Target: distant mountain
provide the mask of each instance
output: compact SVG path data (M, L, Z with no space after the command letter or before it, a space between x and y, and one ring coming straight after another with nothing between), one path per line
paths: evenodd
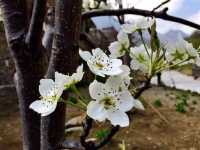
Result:
M165 44L166 43L171 43L177 40L178 37L180 36L184 38L188 37L189 35L180 30L171 30L163 34L161 33L158 34L159 37L161 42Z
M168 43L172 43L172 42L176 41L179 36L183 37L184 39L188 37L189 35L180 30L171 30L165 33L158 33L159 38L161 42L161 43L165 44ZM137 43L137 45L140 45L141 43L140 37L139 37L138 33L134 33L133 36L133 43ZM148 43L150 43L150 36L148 32L149 31L143 31L143 36L144 40Z

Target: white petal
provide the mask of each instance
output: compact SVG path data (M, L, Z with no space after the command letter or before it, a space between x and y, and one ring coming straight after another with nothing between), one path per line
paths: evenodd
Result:
M120 42L116 41L114 42L112 42L109 47L109 50L111 54L110 57L115 58L117 58L123 56L125 53L125 51L120 51L122 50L122 46Z
M102 70L101 72L104 74L112 76L114 75L118 75L122 73L123 71L122 72L121 68L117 67L113 68L115 67L111 68L110 70Z
M200 57L197 57L196 60L196 65L199 66L200 66Z
M111 60L111 65L114 67L118 67L122 65L122 60L120 59L111 59L110 62Z
M136 29L136 28L135 24L124 24L123 26L122 24L122 29L124 32L129 34L135 31Z
M93 49L92 52L93 56L107 57L107 55L103 52L104 51L99 48L95 48L97 49Z
M122 127L127 127L129 124L129 120L128 115L124 112L117 110L113 112L111 111L109 111L108 116L108 120L110 120L112 125L117 126L115 125L120 125Z
M62 85L63 83L66 79L66 75L63 74L58 72L55 72L55 84L58 85Z
M120 66L120 67L123 72L120 74L120 76L125 77L129 76L130 74L130 69L127 65L124 65Z
M62 94L65 87L64 86L68 80L66 75L65 75L61 73L55 72L55 86L54 93L55 91L56 100L58 100Z
M34 101L34 102L30 104L29 108L32 109L38 113L42 115L40 116L46 116L50 114L55 111L57 104L58 103L55 103L43 100L38 100Z
M87 115L93 119L96 120L100 121L104 121L106 117L107 112L105 110L102 104L101 106L98 102L99 101L92 101L88 104L87 109Z
M121 93L120 94L119 100L120 98L119 103L119 110L126 112L132 109L134 105L134 99L128 90L126 91L125 91Z
M84 74L83 69L83 64L81 65L77 68L77 72L72 75L72 79L76 82L78 82L82 80Z
M91 98L98 100L102 99L104 96L105 88L104 84L99 82L95 80L89 85L89 91Z
M154 24L155 20L156 19L152 19L143 17L139 19L136 21L136 23L138 28L141 29L148 29L149 28Z
M142 102L138 100L134 100L134 107L138 109L144 110L145 109L142 103L140 103Z
M92 56L90 52L86 51L79 50L79 54L81 58L85 61L86 61L90 60Z
M129 46L129 40L128 36L125 32L121 31L120 31L117 36L118 41L126 47L124 48L128 48Z
M41 95L41 96L45 97L49 97L54 96L55 92L54 94L55 82L51 79L42 79L41 78L39 87L39 91Z
M139 62L134 59L133 60L132 58L131 63L130 65L131 69L135 70L139 70L140 69L140 65Z
M106 88L110 90L110 89L114 89L118 91L122 83L122 78L121 78L118 76L112 76L107 79L105 84Z

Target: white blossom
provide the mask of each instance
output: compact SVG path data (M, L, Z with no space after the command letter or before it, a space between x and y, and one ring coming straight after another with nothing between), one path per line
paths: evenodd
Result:
M90 102L87 107L87 115L95 120L100 121L105 121L106 119L110 120L112 125L120 125L121 127L125 127L129 125L129 120L128 115L124 112L131 110L133 106L140 108L140 109L144 109L144 108L140 101L134 99L126 87L120 85L123 83L119 78L109 77L111 78L107 80L105 84L96 81L96 80L91 83L89 87L90 96L95 100Z
M179 37L175 43L172 43L168 44L165 46L166 50L166 60L171 63L180 63L180 65L187 63L191 63L195 61L199 56L198 52L193 46L191 43L189 43L183 39L183 38L179 36ZM182 62L187 59L189 60L183 63L180 62Z
M32 109L38 113L42 115L40 116L46 116L50 114L55 111L57 104L58 100L59 100L61 95L62 95L64 88L64 83L66 82L66 78L61 73L55 72L55 81L54 81L51 79L41 79L40 82L39 88L39 92L41 96L41 99L39 100L37 100L30 104L29 108Z
M121 73L122 73L122 71L120 67L122 65L122 61L119 59L113 59L107 56L100 48L95 48L97 49L92 50L92 55L90 52L86 51L79 50L79 53L82 59L86 61L90 69L95 75L99 75L100 76L105 77L105 75L117 75Z
M83 0L82 7L86 10L94 9L97 5L97 2L94 0Z
M135 22L122 25L122 29L124 32L129 34L134 32L140 29L140 30L144 30L149 28L154 24L155 20L153 17L153 19L149 18L141 17L143 18L140 18L136 20L135 21Z
M115 58L123 56L126 52L130 45L129 39L127 34L122 31L120 31L117 36L117 40L119 41L112 42L109 47L109 50L111 54L110 56L113 58Z
M130 55L132 59L131 62L131 69L135 70L139 70L143 72L143 73L147 73L149 68L149 63L150 59L148 55L147 50L150 54L151 53L151 49L149 48L148 47L146 52L144 45L140 45L139 47L131 47L130 50Z

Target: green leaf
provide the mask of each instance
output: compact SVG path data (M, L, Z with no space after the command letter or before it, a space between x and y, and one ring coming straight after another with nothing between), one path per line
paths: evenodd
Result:
M156 99L153 104L154 104L155 107L162 107L162 103L161 103L160 99Z
M160 49L160 41L157 34L156 27L156 22L152 25L151 29L151 33L150 31L151 35L151 48L154 52L155 51Z
M110 131L106 129L102 129L96 132L96 138L99 140L101 140L107 136L110 132Z
M74 104L77 104L78 102L78 100L74 97L69 97L68 100L69 101Z

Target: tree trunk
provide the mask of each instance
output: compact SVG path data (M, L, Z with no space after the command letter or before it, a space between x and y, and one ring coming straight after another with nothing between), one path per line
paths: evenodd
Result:
M44 52L41 43L38 39L42 38L41 37L43 18L44 20L45 9L43 9L46 4L45 0L40 0L40 5L42 6L40 10L33 13L37 16L31 18L31 22L30 29L38 28L34 31L29 29L29 24L30 18L29 20L27 15L26 0L0 0L0 5L3 12L4 19L4 23L8 45L11 53L14 60L16 69L15 80L16 87L19 100L19 104L21 115L22 128L23 144L23 150L40 150L40 116L36 113L29 109L29 105L35 100L38 99L39 95L38 91L39 81L44 75L46 71L46 61ZM34 18L37 18L38 12L40 15L40 19L35 20ZM35 35L28 38L30 35ZM26 42L25 38L27 38L27 42ZM36 4L36 0L34 3Z
M50 63L47 75L47 78L54 78L54 72L57 71L64 74L76 72L75 71L78 64L78 44L80 28L81 8L81 0L56 0L55 17L55 30L53 46ZM41 150L56 150L58 146L64 139L65 112L66 107L64 103L59 103L57 107L55 112L50 115L46 117L42 117L41 122Z

